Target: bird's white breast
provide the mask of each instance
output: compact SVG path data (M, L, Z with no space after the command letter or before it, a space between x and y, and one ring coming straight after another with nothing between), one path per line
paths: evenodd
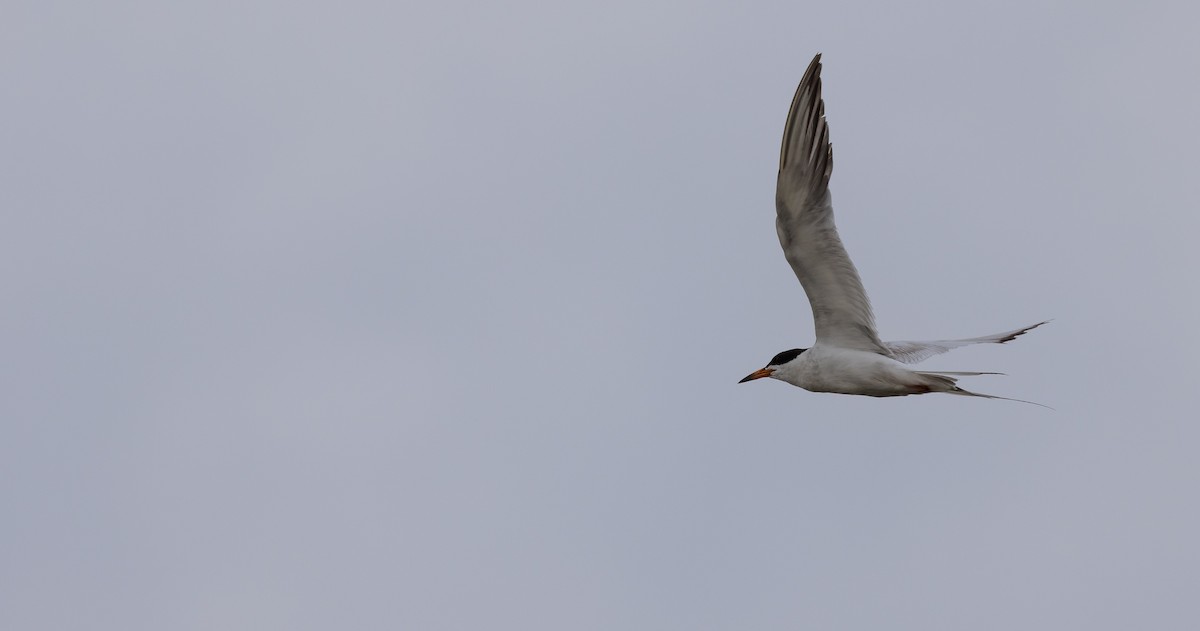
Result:
M781 368L772 376L810 391L877 396L892 396L910 393L913 382L910 371L892 359L871 352L824 346L818 344Z

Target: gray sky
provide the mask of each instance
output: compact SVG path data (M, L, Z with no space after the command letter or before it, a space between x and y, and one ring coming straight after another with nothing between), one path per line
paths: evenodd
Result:
M0 183L4 192L0 316L0 627L7 629L521 629L1194 629L1200 622L1197 381L1197 186L1200 95L1195 3L618 3L6 3L0 26ZM872 297L885 340L971 336L1056 319L1009 346L966 349L929 361L931 368L1009 372L971 380L972 389L1046 403L1058 409L944 396L881 400L812 394L775 381L735 384L780 350L812 343L811 313L774 237L773 185L783 116L806 63L825 52L825 97L837 161L832 183L841 233Z

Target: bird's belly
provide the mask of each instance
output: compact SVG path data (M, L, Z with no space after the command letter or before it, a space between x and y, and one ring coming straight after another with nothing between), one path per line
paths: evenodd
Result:
M815 354L797 374L797 379L788 381L810 391L883 397L909 395L928 391L910 371L901 367L893 366L891 361L875 354L861 351L840 351Z

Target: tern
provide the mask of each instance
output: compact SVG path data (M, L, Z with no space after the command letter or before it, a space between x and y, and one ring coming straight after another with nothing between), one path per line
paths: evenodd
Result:
M786 350L774 356L767 365L742 379L739 383L769 377L812 391L879 397L940 393L1020 401L966 390L956 385L959 377L1000 373L914 370L908 366L962 346L986 343L1003 344L1047 322L992 335L956 340L883 342L877 334L872 309L859 275L836 230L828 185L832 170L832 154L821 91L821 54L815 55L797 88L787 117L782 142L776 194L777 233L786 258L809 298L815 327L815 341L811 348Z

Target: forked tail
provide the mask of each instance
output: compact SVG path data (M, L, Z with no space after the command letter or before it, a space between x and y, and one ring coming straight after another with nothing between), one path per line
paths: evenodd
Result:
M1024 403L1038 406L1052 410L1055 409L1046 405L1034 402L1012 398L986 394L966 390L956 386L952 389L944 392L951 394L984 398L1011 401Z
M1034 405L1053 410L1050 406L1034 402L1023 400L980 393L966 390L956 385L959 377L964 376L991 375L1000 375L1004 373L984 372L950 371L913 371L925 378L932 391L958 395L1019 402Z

